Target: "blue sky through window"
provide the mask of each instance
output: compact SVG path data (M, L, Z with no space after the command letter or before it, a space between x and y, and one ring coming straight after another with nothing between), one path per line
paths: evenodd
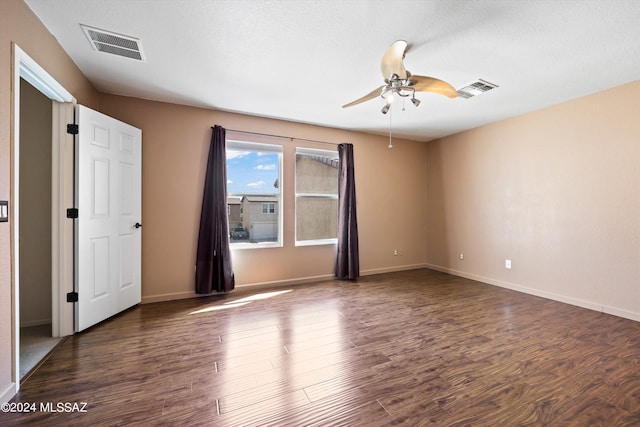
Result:
M227 159L227 190L229 194L275 194L279 193L279 189L274 186L279 174L278 161L279 154L275 153L251 151L227 149L226 153Z

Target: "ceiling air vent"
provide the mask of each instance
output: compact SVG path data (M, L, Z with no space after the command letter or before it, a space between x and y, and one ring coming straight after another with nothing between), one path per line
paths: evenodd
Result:
M142 61L145 61L140 42L138 39L131 37L109 32L95 28L81 25L91 44L95 50Z
M480 79L478 81L469 84L462 88L457 91L459 96L463 98L470 98L481 94L498 87L497 85L488 82Z

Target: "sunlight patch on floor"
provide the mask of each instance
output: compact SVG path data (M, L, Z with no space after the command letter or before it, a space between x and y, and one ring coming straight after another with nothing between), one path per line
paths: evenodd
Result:
M278 291L262 293L253 295L236 300L227 302L221 305L215 305L203 308L189 313L190 315L223 310L233 308L240 307L248 304L255 301L266 299L281 295L293 291L290 289L288 290Z

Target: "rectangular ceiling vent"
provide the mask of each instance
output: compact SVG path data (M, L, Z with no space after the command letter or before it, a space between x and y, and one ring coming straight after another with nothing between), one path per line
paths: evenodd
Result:
M467 99L481 94L498 87L497 85L488 82L480 79L473 83L469 84L462 88L457 91L460 98L461 97Z
M145 61L141 46L140 40L135 38L114 33L82 25L81 25L93 48L97 51L108 53L133 59L141 61Z

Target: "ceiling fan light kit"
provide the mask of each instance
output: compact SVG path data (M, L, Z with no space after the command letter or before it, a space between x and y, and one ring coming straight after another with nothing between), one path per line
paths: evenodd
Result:
M421 102L419 99L415 98L415 88L412 87L413 83L409 78L405 79L400 79L398 75L393 74L386 87L383 88L380 96L386 101L386 105L381 110L383 114L387 114L391 104L394 100L396 96L403 98L411 97L411 101L415 107L419 106Z

